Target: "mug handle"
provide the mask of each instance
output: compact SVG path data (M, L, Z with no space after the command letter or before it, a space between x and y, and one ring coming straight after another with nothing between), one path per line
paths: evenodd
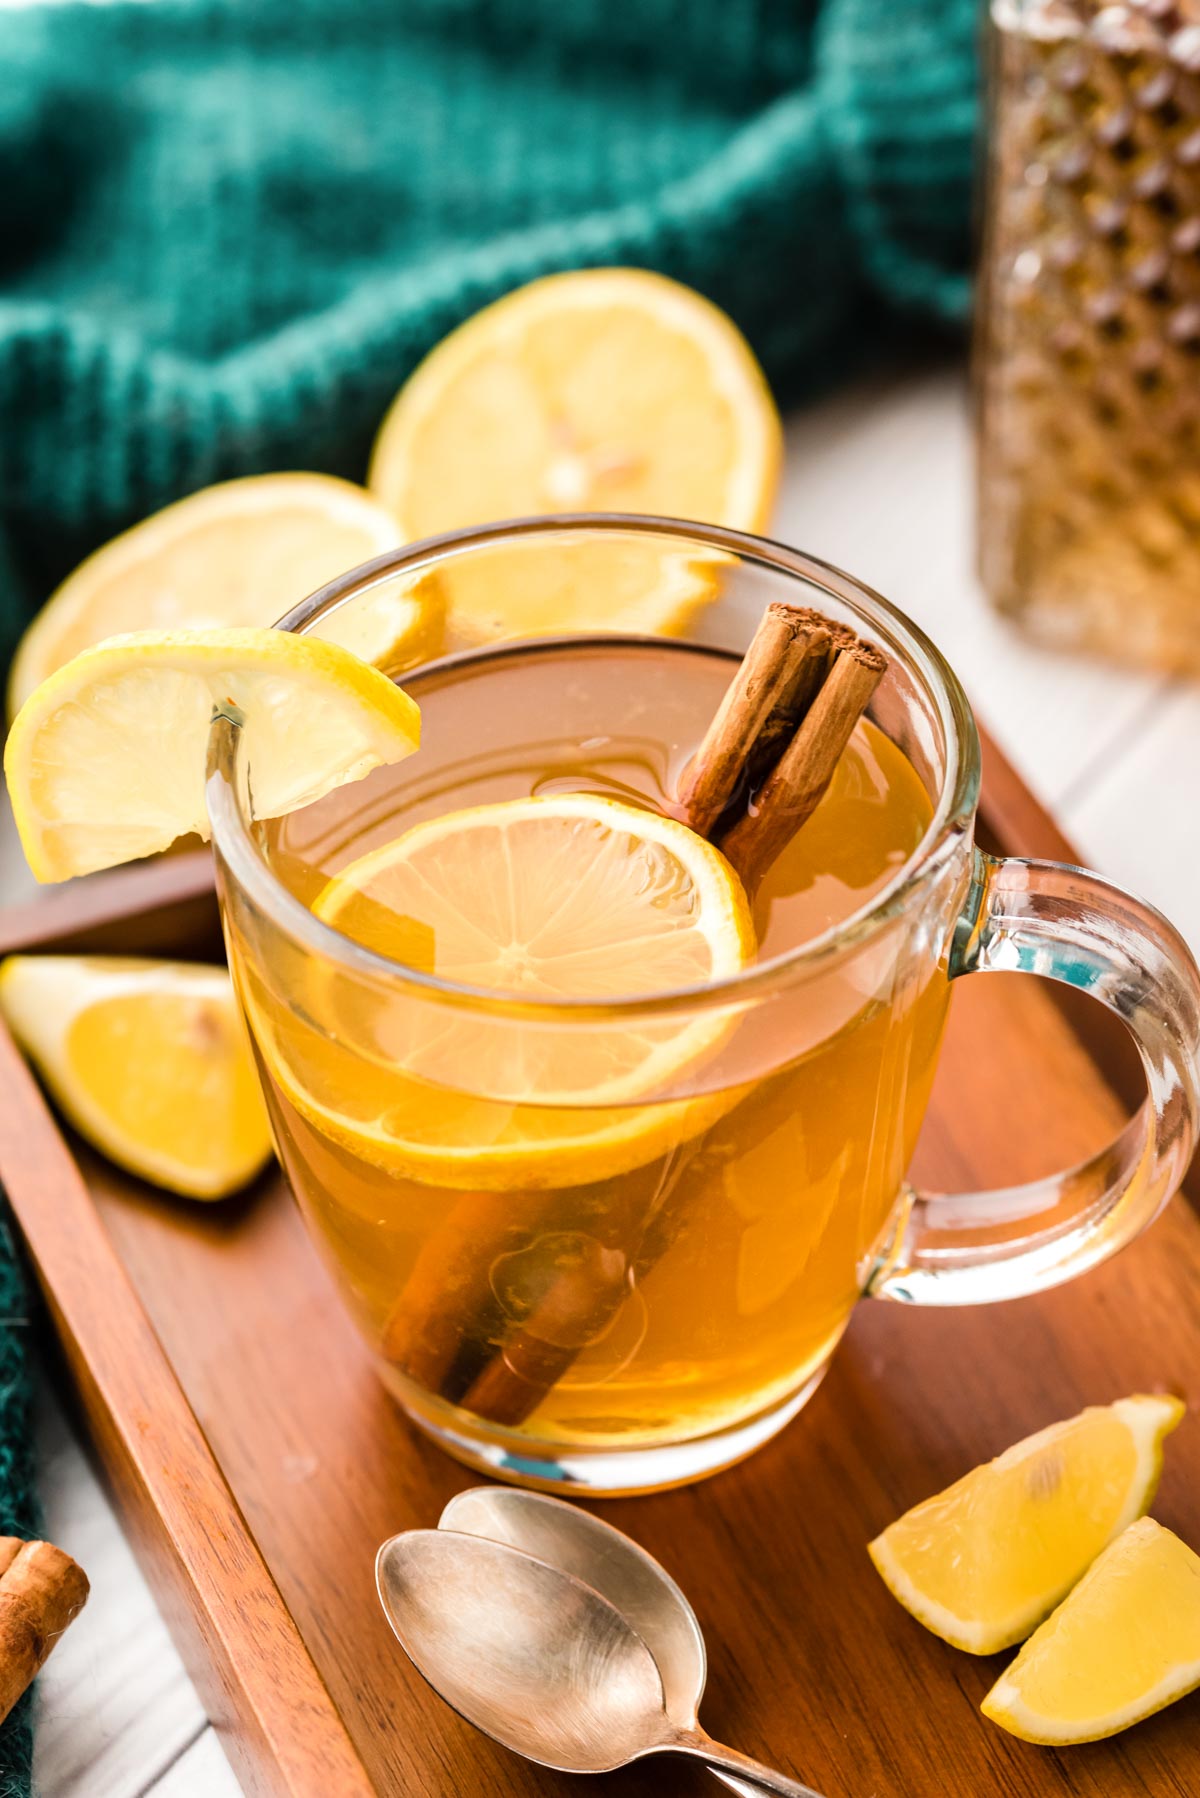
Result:
M948 966L951 979L975 972L1018 971L1040 975L1089 993L1123 1020L1137 1046L1147 1078L1148 1097L1120 1136L1103 1151L1065 1173L1010 1188L970 1194L907 1194L907 1211L866 1287L871 1296L924 1305L960 1305L1020 1297L1057 1285L1094 1266L1131 1241L1161 1210L1184 1176L1196 1144L1200 1107L1200 971L1181 935L1155 909L1084 869L1046 861L996 858L976 848L972 882L955 934Z

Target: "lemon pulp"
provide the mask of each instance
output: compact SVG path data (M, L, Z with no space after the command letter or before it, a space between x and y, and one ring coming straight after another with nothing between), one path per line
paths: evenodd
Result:
M270 1156L270 1134L256 1072L227 972L217 967L121 958L17 955L0 964L0 1010L65 1114L98 1149L142 1177L190 1197L217 1198L247 1183Z
M1200 1557L1170 1531L1149 1517L1134 1522L1102 1553L1071 1594L1031 1638L982 1703L984 1714L1014 1734L1037 1743L1075 1743L1106 1737L1150 1715L1200 1685Z

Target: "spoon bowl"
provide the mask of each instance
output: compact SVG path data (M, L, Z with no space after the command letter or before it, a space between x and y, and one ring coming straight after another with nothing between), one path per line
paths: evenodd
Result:
M706 1680L706 1652L701 1629L688 1599L662 1566L633 1540L593 1515L556 1498L512 1487L487 1486L468 1489L449 1500L437 1527L508 1544L567 1572L599 1592L624 1615L652 1653L662 1685L667 1715L680 1728L694 1727Z
M610 1771L640 1757L670 1733L660 1678L648 1647L618 1610L584 1582L513 1547L481 1538L433 1530L402 1533L382 1546L376 1565L380 1599L399 1641L424 1677L464 1718L508 1748L558 1770L576 1772Z

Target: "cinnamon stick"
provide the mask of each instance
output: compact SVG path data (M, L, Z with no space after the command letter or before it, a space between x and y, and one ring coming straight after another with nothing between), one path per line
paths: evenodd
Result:
M804 674L788 700L773 708L757 736L750 742L746 754L747 775L741 804L733 808L708 835L713 842L746 810L798 728L827 675L839 650L855 643L858 639L849 627L828 619L811 608L795 608L797 616L824 634L826 642L815 649L806 662Z
M774 601L768 608L699 749L684 771L678 796L680 817L698 834L707 838L753 777L752 752L756 743L768 746L788 735L788 719L802 714L823 677L832 640L827 624L811 611Z
M489 1323L503 1324L501 1318L489 1319L494 1299L491 1284L492 1263L505 1251L506 1239L522 1242L551 1203L552 1194L503 1191L467 1192L456 1198L422 1246L411 1271L386 1320L380 1338L380 1352L404 1374L425 1389L458 1403L488 1355Z
M743 816L718 838L718 846L738 873L751 892L778 855L816 809L857 724L886 669L886 659L870 644L857 641L838 650L829 674L792 739Z
M600 1334L614 1318L630 1291L627 1257L619 1248L606 1247L593 1239L571 1265L563 1269L528 1321L515 1330L477 1376L460 1403L468 1410L501 1425L514 1426L523 1421L565 1374L586 1343Z
M82 1609L89 1594L89 1581L81 1568L59 1548L45 1541L30 1542L10 1537L0 1539L0 1721L7 1717L44 1663L61 1635Z

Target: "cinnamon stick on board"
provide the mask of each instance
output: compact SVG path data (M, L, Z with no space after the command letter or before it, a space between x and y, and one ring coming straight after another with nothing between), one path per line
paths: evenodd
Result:
M42 1666L61 1635L85 1605L89 1592L89 1581L81 1568L64 1552L46 1541L30 1542L10 1537L0 1539L0 1721L7 1717Z
M817 805L887 664L882 654L847 628L807 609L775 602L766 609L754 639L682 780L676 816L721 848L751 891ZM480 1417L509 1428L525 1420L569 1368L584 1344L611 1321L630 1290L627 1269L641 1277L670 1244L670 1232L645 1240L652 1206L630 1220L624 1256L612 1241L597 1245L595 1264L571 1257L529 1316L498 1345L463 1390L461 1368L448 1369L454 1343L487 1334L455 1304L472 1288L482 1296L498 1246L494 1234L476 1229L488 1207L485 1195L472 1195L464 1206L455 1205L419 1263L385 1326L384 1351L408 1374ZM516 1194L494 1194L510 1221ZM437 1276L454 1269L446 1289Z

